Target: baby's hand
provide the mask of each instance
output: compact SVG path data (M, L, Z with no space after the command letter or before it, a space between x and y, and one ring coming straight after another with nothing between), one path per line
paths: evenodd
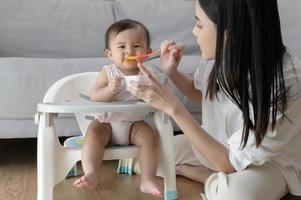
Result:
M116 77L112 77L109 81L108 87L111 94L116 94L120 89L123 77L122 79L122 77L114 76Z

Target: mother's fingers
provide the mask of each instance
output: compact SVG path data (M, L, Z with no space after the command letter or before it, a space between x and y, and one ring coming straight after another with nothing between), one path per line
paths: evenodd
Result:
M185 47L185 44L174 44L168 47L169 50L176 49L180 51L184 51Z
M182 57L185 47L185 45L183 44L176 44L174 45L168 47L168 48L171 54L175 57Z
M171 46L176 44L175 41L170 40L166 40L162 42L160 48L163 53L169 50L168 48Z

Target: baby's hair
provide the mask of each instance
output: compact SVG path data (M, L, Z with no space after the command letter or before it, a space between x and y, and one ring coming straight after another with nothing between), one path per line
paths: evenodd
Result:
M115 36L121 32L130 29L132 29L140 27L144 30L146 39L147 41L147 45L149 48L150 44L150 35L148 29L141 23L137 21L129 19L123 19L125 20L121 20L114 23L108 28L105 34L105 49L109 49L109 41L111 36Z

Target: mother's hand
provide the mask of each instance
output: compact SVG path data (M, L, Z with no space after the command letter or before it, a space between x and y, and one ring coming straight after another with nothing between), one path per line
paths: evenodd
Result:
M148 79L148 83L147 84L139 83L134 81L133 80L129 86L128 90L134 95L143 100L150 105L158 110L160 110L170 115L171 115L176 112L177 107L181 104L180 102L175 95L171 92L169 88L159 83L149 71L144 67L142 63L138 63L138 67L141 71L147 78Z
M185 46L184 44L178 44L175 42L171 40L166 40L162 42L160 48L161 49L160 64L161 70L168 74L168 75L172 75L176 70L177 72L177 68L183 55L184 50Z

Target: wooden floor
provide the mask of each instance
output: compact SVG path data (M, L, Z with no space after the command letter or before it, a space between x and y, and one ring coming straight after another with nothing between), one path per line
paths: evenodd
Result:
M36 198L36 145L36 139L5 140L1 139L0 144L0 200L35 200ZM157 198L144 194L139 191L139 187L140 177L136 175L132 176L115 173L117 162L115 161L108 161L103 163L103 175L97 188L93 190L85 189L78 189L72 186L74 178L68 179L56 185L54 191L55 200L136 200L153 200ZM179 194L179 199L184 200L201 200L199 193L203 191L202 184L200 184L182 177L177 177L177 186ZM301 198L295 197L289 195L281 200L301 200ZM158 182L163 186L163 181L158 178Z

